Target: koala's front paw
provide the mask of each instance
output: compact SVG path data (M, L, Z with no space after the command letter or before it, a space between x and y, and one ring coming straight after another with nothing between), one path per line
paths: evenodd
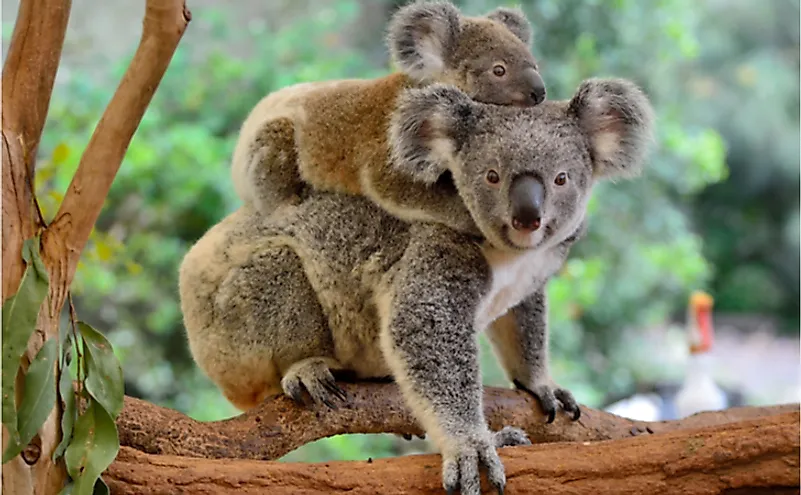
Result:
M535 397L539 402L544 412L548 414L548 418L547 423L552 423L555 419L556 411L560 404L563 410L568 413L572 413L572 421L579 420L581 413L579 405L572 394L566 389L559 387L553 383L549 382L528 387L515 379L513 382L516 388L527 392Z
M458 489L462 495L479 495L481 491L479 466L483 465L487 470L488 478L499 494L503 495L506 483L504 468L495 448L498 444L509 445L520 445L523 440L528 442L527 436L521 431L515 428L506 428L496 433L486 432L482 435L460 438L451 447L442 451L443 462L442 467L443 485L448 495L455 494Z

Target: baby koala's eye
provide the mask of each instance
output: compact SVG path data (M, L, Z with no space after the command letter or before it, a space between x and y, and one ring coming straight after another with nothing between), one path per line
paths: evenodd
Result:
M505 67L499 64L498 64L493 67L493 74L498 77L501 77L505 75L506 71Z
M493 169L489 169L486 175L486 180L489 184L493 184L494 185L499 183L500 179L498 172Z
M556 177L554 181L555 184L559 186L564 186L567 181L567 174L564 172L560 172Z

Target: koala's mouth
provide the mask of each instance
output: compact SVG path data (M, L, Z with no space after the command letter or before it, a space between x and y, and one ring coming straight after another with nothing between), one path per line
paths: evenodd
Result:
M509 224L503 224L501 231L504 242L511 248L518 250L527 250L534 249L545 243L548 239L552 237L556 229L553 221L547 223L544 227L526 236L526 235L515 232Z

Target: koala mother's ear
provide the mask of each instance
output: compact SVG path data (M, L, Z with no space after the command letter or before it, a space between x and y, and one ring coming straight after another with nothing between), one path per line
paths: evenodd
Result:
M468 138L480 116L481 107L462 91L452 86L437 83L420 89L407 89L398 98L398 102L391 117L388 136L392 167L419 182L433 185L446 170L453 170L456 155Z
M445 1L423 1L419 0L402 7L395 12L387 27L387 42L392 60L403 73L422 82L428 82L442 73L458 44L460 32L460 13L454 5Z
M532 27L524 12L520 8L499 7L484 16L494 21L499 22L504 25L517 37L526 45L530 45L533 32Z
M577 118L580 125L589 140L595 175L599 177L633 177L640 173L653 139L654 112L646 95L632 82L621 79L590 79L583 82L570 102L567 111Z

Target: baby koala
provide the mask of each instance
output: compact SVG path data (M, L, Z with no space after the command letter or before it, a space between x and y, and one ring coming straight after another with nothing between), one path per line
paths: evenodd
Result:
M269 215L278 207L296 202L308 188L366 196L391 214L403 220L441 223L459 231L480 234L447 175L411 178L397 170L389 159L387 136L389 122L399 94L405 89L440 82L456 86L477 102L509 106L534 106L545 100L546 90L535 59L529 49L532 29L524 14L519 9L499 8L481 17L464 17L450 2L418 2L399 8L389 23L387 38L392 57L400 72L372 80L354 79L296 84L270 94L260 101L245 120L233 154L232 172L235 189L243 202L253 204L263 215Z

